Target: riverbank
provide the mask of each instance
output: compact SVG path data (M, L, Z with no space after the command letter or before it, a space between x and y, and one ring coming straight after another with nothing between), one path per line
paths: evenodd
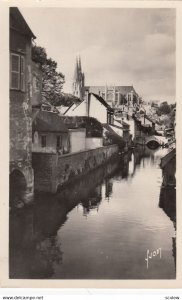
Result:
M60 156L60 155L52 153L33 153L32 158L33 167L34 171L34 185L35 191L42 192L56 193L59 188L65 184L74 180L78 177L88 174L92 170L104 164L118 155L119 150L117 145L111 145L107 146L89 150L77 152Z
M54 195L46 193L34 194L34 205L20 210L12 211L10 215L10 234L9 253L10 279L16 279L92 279L175 279L175 212L174 208L175 202L175 189L170 189L170 193L162 187L162 171L159 167L160 160L166 152L166 148L155 151L145 148L137 148L132 151L120 156L118 160L113 160L95 169L85 176L61 188L60 192ZM146 261L147 249L152 250L162 248L162 257L158 256L149 261L148 270Z

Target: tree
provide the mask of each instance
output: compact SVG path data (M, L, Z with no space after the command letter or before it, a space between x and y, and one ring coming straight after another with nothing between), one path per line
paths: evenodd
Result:
M45 100L49 102L50 104L55 105L60 102L61 102L62 97L61 93L65 79L64 75L60 72L57 71L57 62L56 62L51 58L47 58L47 54L45 49L41 47L36 46L32 46L32 60L40 64L40 67L42 71L42 93L43 101Z
M160 115L164 114L165 115L170 113L171 109L170 104L169 106L167 102L162 102L157 111L157 114Z

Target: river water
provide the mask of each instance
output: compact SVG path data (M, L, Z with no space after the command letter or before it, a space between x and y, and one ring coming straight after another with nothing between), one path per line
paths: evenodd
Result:
M162 171L159 166L161 156L165 154L166 149L154 151L146 149L137 149L113 162L99 168L83 178L78 180L61 190L57 196L45 195L35 195L35 203L32 207L10 212L9 274L10 278L55 279L175 279L176 242L175 233L176 228L175 209L175 188L162 188Z

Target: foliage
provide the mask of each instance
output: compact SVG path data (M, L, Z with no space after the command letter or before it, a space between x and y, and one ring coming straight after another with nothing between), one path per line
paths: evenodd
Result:
M86 131L87 137L102 137L103 128L100 122L96 119L92 117L82 117L82 121L79 125L80 128L86 128Z
M57 106L62 106L60 105L69 106L74 103L79 103L81 100L73 95L68 93L63 93L63 91L60 95L60 98L56 100L58 101L54 101L54 105Z
M170 113L171 111L171 106L166 102L162 102L157 111L157 113L160 117L160 115L165 115Z
M47 54L45 49L41 47L36 46L32 46L32 60L40 64L40 67L42 71L42 93L43 101L45 100L49 102L50 104L54 105L59 102L60 104L62 101L61 90L62 90L64 82L65 82L63 73L57 71L57 62L56 62L51 58L47 58Z
M104 145L118 144L116 145L118 145L120 150L123 150L126 144L122 137L120 137L116 134L113 133L109 131L107 131L105 132L105 136Z

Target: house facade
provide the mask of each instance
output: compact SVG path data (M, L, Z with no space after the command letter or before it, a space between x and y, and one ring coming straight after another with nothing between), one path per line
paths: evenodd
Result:
M31 53L32 41L35 37L31 30L18 9L13 6L10 10L10 41L9 45L10 49L10 203L13 201L17 202L17 205L23 203L28 203L32 200L33 194L34 179L32 165L32 101L33 97L32 92L32 66Z
M72 153L86 150L86 129L84 128L71 128L69 129L70 141L70 153Z
M70 143L69 134L68 130L65 125L61 120L59 116L56 113L44 111L40 110L42 111L39 111L35 118L33 122L32 131L32 152L47 153L57 153L61 155L66 154L70 152Z

